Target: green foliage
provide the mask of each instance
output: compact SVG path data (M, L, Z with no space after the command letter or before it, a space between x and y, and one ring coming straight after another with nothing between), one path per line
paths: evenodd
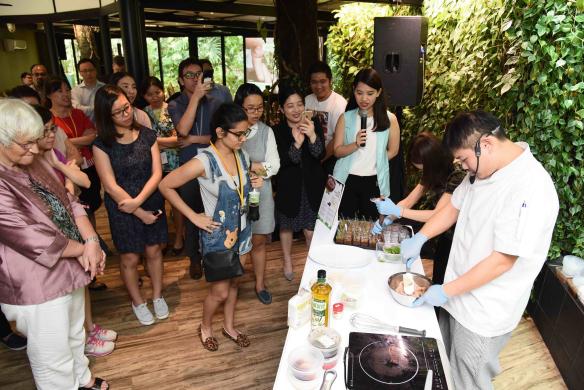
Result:
M395 7L387 5L364 3L351 3L343 6L338 10L334 12L337 23L330 28L326 43L327 48L330 54L329 63L333 71L333 79L334 89L345 97L351 93L351 84L354 76L361 68L373 66L373 39L374 25L373 18L378 17L419 14L419 9L412 7Z
M424 95L421 104L404 111L402 138L406 145L412 136L425 129L441 135L445 125L457 112L479 108L495 113L503 122L511 139L525 141L531 146L531 150L552 176L560 199L560 209L549 257L553 258L568 252L584 257L584 147L584 13L584 1L578 0L425 0L423 13L429 18L429 27ZM327 42L335 68L336 88L348 95L347 85L359 67L372 65L373 16L387 16L390 12L368 4L354 8L350 5L342 7L336 16L340 21L332 28Z
M188 41L188 37L161 37L160 41L162 64L164 79L164 85L167 91L167 97L180 90L178 83L178 66L183 59L187 58L189 54Z
M226 84L233 96L237 89L244 81L244 68L243 37L241 36L229 36L225 38L225 50L226 72Z

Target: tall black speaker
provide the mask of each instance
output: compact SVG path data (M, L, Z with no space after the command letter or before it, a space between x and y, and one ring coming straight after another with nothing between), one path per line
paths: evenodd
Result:
M423 90L424 67L428 27L427 18L419 16L401 16L399 17L383 17L374 19L374 68L381 76L384 88L390 105L399 106L415 106L421 101Z

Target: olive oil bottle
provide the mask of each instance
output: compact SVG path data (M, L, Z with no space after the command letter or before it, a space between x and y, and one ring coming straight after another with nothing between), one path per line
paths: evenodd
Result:
M330 296L332 288L326 281L326 270L318 270L317 277L317 281L311 288L312 295L311 306L311 327L328 327L329 323Z

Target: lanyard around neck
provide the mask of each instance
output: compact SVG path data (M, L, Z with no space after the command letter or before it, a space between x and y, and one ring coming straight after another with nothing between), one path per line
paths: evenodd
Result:
M236 153L232 152L235 158L237 171L239 180L239 184L234 182L236 189L235 191L238 195L240 201L240 205L243 206L245 201L243 200L244 196L243 177L239 159ZM228 174L230 178L231 177L227 169L227 166L221 155L213 143L211 143L211 146L219 158L225 170Z

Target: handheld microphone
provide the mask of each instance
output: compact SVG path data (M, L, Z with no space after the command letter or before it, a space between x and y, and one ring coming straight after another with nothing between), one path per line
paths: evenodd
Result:
M367 127L367 110L360 109L359 112L361 122L361 131L366 131ZM366 141L362 141L364 142L359 145L361 147L365 147L366 145Z

